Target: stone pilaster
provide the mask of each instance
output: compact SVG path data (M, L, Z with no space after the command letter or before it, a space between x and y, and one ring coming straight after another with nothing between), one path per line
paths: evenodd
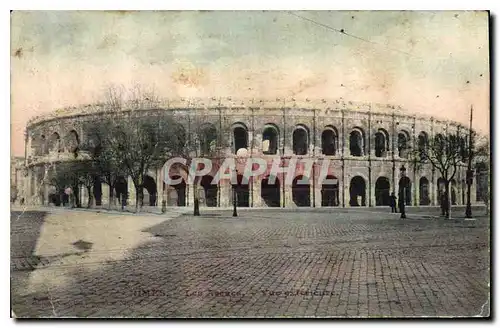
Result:
M128 199L127 206L135 206L136 204L136 192L134 184L132 178L129 176L128 178L127 176L128 195Z
M262 184L260 178L259 180L255 179L252 178L252 183L251 188L252 186L252 191L251 195L252 195L251 203L253 207L261 207L265 206L265 202L262 200L261 193Z

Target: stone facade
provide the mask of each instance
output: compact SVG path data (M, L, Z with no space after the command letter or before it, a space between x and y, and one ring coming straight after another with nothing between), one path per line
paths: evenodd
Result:
M316 159L308 186L285 185L282 173L277 176L278 184L271 185L265 176L250 181L248 187L237 188L239 206L259 207L274 206L288 207L303 206L319 207L330 206L387 206L388 196L392 191L398 196L398 185L401 178L401 166L405 166L408 185L405 195L407 204L411 206L437 205L440 189L438 185L439 174L428 163L417 166L408 157L408 152L420 145L420 138L432 138L438 134L457 133L465 138L469 130L458 123L410 115L399 107L384 105L347 102L340 100L309 100L277 99L272 101L220 99L213 98L167 101L153 108L142 109L145 115L152 115L159 111L169 111L176 115L178 123L183 125L189 140L190 132L202 124L216 132L219 158L232 157L238 148L247 148L249 155L266 159L270 169L273 158L279 157L285 167L291 160ZM81 123L106 111L102 108L87 106L60 111L56 114L34 119L27 125L26 142L26 161L27 173L24 185L27 203L47 203L50 188L44 180L45 172L58 161L75 160L73 153L85 136ZM161 206L163 200L169 206L190 206L193 202L193 188L182 186L173 187L163 184L162 168L150 172L150 182L146 192L145 205L151 199L151 206ZM209 182L216 172L212 172L198 182L200 186L198 190L202 206L231 206L233 190L229 181L221 181L217 186L209 186ZM452 203L465 205L466 191L465 178L466 164L464 160L452 182ZM337 181L336 185L324 186L318 178L321 162L326 159L330 161L328 177ZM135 192L128 178L129 204L134 204ZM107 201L108 187L102 184L103 204ZM471 195L476 195L474 183ZM300 176L300 165L297 171Z

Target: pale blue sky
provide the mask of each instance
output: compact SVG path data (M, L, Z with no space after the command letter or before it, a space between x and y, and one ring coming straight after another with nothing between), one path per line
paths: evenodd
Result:
M164 97L191 96L213 96L272 97L281 96L342 98L357 101L387 102L404 106L409 112L435 115L466 122L468 109L472 103L477 109L476 127L486 132L489 125L488 17L486 12L387 12L375 11L330 12L307 11L294 13L372 42L368 43L333 31L283 12L126 12L13 12L12 17L12 105L13 135L21 134L28 118L64 106L97 101L109 84L129 85L135 83L155 86ZM22 144L14 144L14 153L22 152Z

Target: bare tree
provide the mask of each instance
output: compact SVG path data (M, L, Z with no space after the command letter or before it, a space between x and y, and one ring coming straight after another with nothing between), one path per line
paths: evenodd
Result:
M464 157L464 145L461 141L461 136L458 134L438 134L432 139L419 144L417 148L413 152L414 162L417 168L419 167L424 163L430 163L439 173L444 183L444 198L447 200L441 205L445 207L445 213L448 219L451 217L450 204L450 184L455 176Z
M103 113L97 113L99 118L98 122L94 122L93 134L99 146L93 148L102 173L108 176L107 180L110 185L114 185L121 173L131 177L136 191L136 212L143 206L143 193L145 178L151 168L161 167L168 158L179 155L184 147L183 138L183 128L175 122L174 117L171 113L160 108L160 103L153 90L145 91L139 85L125 92L123 88L113 88L108 91L105 106L97 108Z
M216 121L217 123L210 123L209 114L203 109L194 109L188 116L189 133L186 144L183 148L180 156L186 159L186 164L182 167L188 175L193 159L203 157L211 160L216 163L223 157L223 149L228 146L228 139L227 137L230 127L222 123L222 116L219 112L219 117ZM193 204L193 215L200 216L199 203L199 192L198 185L200 184L202 177L197 176L192 180Z
M119 160L110 149L106 147L107 140L111 137L112 125L112 116L105 116L106 112L101 115L95 116L90 120L86 121L83 125L83 130L86 132L87 136L81 145L81 149L86 152L96 173L96 176L109 186L109 195L108 208L111 208L115 203L114 190L118 181L121 176L125 175L123 164Z
M144 179L151 168L156 168L160 166L170 157L178 153L182 147L182 142L180 135L179 127L168 113L161 113L159 115L144 117L133 112L129 112L119 119L115 120L115 124L111 129L111 136L106 143L106 148L114 155L113 157L123 164L125 172L130 176L134 184L136 191L136 210L142 206L143 198Z

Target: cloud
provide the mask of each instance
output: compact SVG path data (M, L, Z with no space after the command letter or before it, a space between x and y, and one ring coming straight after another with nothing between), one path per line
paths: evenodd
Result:
M218 97L222 96L271 98L289 96L316 98L341 98L356 101L385 102L403 105L409 113L423 113L467 123L470 104L476 107L475 127L484 132L489 130L489 96L488 21L486 12L303 12L299 14L366 40L362 41L281 12L140 12L124 13L102 12L14 12L12 19L12 113L13 153L23 154L22 132L29 117L65 106L98 101L106 87L111 84L129 86L137 84L152 86L164 97Z

